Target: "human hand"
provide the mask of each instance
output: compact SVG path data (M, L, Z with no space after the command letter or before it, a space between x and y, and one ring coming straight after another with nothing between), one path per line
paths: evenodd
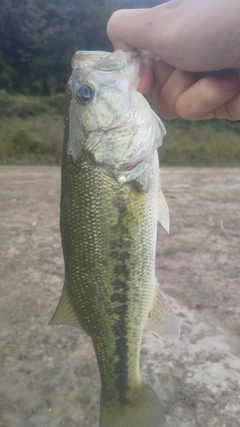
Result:
M151 9L128 10L121 10L114 13L108 24L108 35L115 49L131 50L134 48L143 49L141 65L141 83L139 89L142 93L146 93L148 98L155 104L160 115L166 119L172 119L179 116L188 120L208 119L213 117L224 118L231 120L240 120L240 83L238 73L233 69L240 69L240 0L218 0L217 4L210 0L173 0Z

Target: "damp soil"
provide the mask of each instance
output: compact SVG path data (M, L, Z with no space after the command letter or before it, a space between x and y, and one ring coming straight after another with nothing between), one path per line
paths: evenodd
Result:
M220 169L162 168L162 187L169 205L171 218L171 228L169 236L159 226L156 261L156 275L181 324L181 335L177 343L164 342L148 333L144 333L141 355L141 371L144 378L151 384L162 400L168 427L240 427L240 168ZM100 391L100 381L95 356L90 339L81 331L67 327L47 326L60 296L63 280L63 263L59 229L60 168L54 167L16 167L0 166L1 187L0 192L0 418L0 427L98 427Z

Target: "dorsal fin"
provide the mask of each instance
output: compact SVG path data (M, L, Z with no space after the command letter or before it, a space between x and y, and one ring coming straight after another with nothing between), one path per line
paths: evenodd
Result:
M173 341L179 338L180 331L180 327L173 311L169 305L163 293L160 288L159 284L156 282L153 298L152 306L149 313L147 321L145 325L145 329L160 337L169 341Z
M74 327L79 328L81 328L81 326L75 312L70 300L68 296L66 284L64 284L62 294L55 312L49 323L51 325L65 325Z

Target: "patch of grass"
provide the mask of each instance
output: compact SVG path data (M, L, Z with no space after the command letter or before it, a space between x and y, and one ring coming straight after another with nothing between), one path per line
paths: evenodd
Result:
M63 114L64 110L64 94L58 94L53 96L47 97L43 97L20 95L15 95L8 93L5 89L0 89L0 118L9 117L18 117L24 119L31 117L35 117L41 114Z
M64 96L60 95L52 97L26 97L21 95L15 96L4 93L2 99L0 94L0 117L1 121L0 136L0 164L60 164L61 160L61 152L63 137L63 120Z
M175 166L240 166L240 122L230 122L226 120L212 120L200 122L188 122L178 119L174 121L165 123L167 129L167 133L162 146L159 150L160 163L164 165Z
M3 164L60 164L61 158L61 151L63 136L63 122L61 117L54 117L41 116L29 119L25 122L19 118L8 119L4 121L0 131L0 162Z

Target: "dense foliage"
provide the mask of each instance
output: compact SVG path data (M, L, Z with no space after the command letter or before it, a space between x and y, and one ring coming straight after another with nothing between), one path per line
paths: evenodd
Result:
M0 87L10 91L37 94L52 94L63 90L70 72L70 63L73 53L77 50L108 50L112 48L106 34L106 25L109 18L116 9L139 7L152 7L164 1L158 0L0 0L1 13L0 18Z

